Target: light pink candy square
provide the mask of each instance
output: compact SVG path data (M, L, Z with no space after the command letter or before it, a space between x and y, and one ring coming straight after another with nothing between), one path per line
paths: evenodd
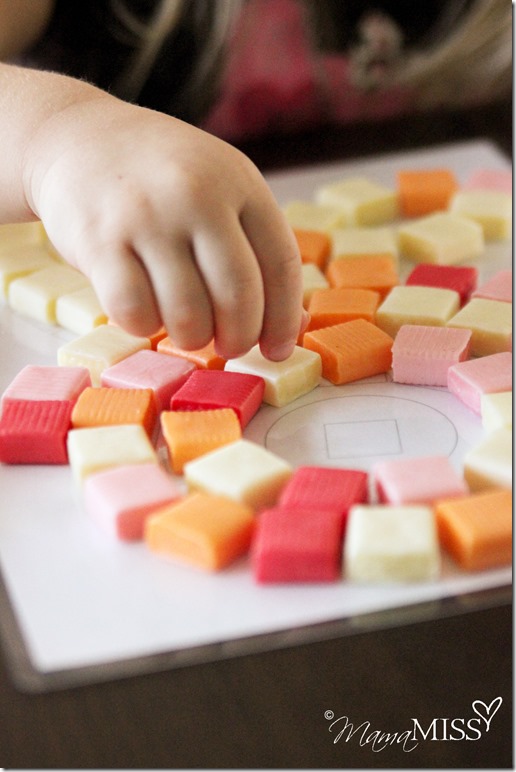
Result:
M512 390L512 352L502 352L459 363L451 367L448 372L448 389L472 410L480 415L481 411L481 394L494 393Z
M160 507L176 500L183 495L176 481L159 464L148 463L126 465L108 469L89 476L85 481L83 490L85 510L104 529L123 540L139 540L143 538L146 518Z
M472 173L463 188L469 190L475 189L494 190L500 191L512 194L512 173L510 170L490 169L478 169Z
M187 380L196 368L194 364L183 358L161 353L151 350L143 350L137 352L104 370L101 376L101 385L110 387L127 388L151 388L154 392L158 410L164 410L169 408L171 397Z
M447 375L449 367L467 358L472 334L471 330L455 328L438 327L421 325L403 325L396 336L392 349L393 356L392 363L393 381L400 383L433 386L447 386Z
M438 499L465 495L470 491L464 479L455 469L447 456L429 456L425 457L405 458L380 462L373 467L372 473L378 495L381 502L396 505L415 503L430 505Z
M2 405L10 401L22 400L45 401L71 401L75 402L80 394L87 387L92 385L89 371L86 367L49 365L50 366L27 365L18 373L5 390L2 396Z
M503 270L494 275L493 277L484 283L473 292L471 298L481 298L502 301L512 303L512 291L513 277L512 270Z

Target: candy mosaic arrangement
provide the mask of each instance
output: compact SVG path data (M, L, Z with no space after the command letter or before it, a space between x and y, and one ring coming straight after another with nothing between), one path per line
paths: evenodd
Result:
M343 580L372 583L425 581L438 578L443 551L465 572L509 564L512 554L512 271L502 271L478 287L478 271L467 262L482 256L487 241L510 239L512 204L510 174L479 169L461 189L449 169L399 170L396 190L359 177L319 187L312 201L292 201L283 208L300 246L304 280L304 302L312 320L290 359L278 364L265 359L257 347L238 359L224 361L210 345L196 352L181 351L163 330L151 338L138 338L109 323L86 279L56 256L40 224L0 226L0 293L12 310L46 324L60 325L78 336L59 347L55 366L28 365L18 373L1 396L0 461L5 464L68 464L84 510L110 538L131 542L142 539L152 554L200 569L218 572L246 554L257 583L332 582ZM459 473L445 455L405 458L377 463L370 471L305 465L297 468L243 435L263 404L281 408L320 387L322 377L336 386L387 373L395 383L446 389L481 421L484 439L467 453ZM405 282L399 280L400 258L415 264Z

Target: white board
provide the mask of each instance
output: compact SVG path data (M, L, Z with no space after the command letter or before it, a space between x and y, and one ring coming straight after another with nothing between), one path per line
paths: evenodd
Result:
M0 566L4 585L0 598L0 626L14 675L22 687L40 689L120 675L294 643L358 629L380 612L410 612L399 619L417 619L417 612L443 614L443 602L454 598L470 609L483 602L488 593L510 585L510 568L474 573L461 572L446 558L439 581L420 584L366 587L344 582L314 585L256 586L245 559L217 575L206 575L151 554L144 545L112 542L83 512L68 467L0 467ZM444 453L460 468L465 451L482 436L481 420L444 389L399 386L383 376L338 388L326 382L310 394L281 409L264 406L246 429L246 435L294 463L342 466L367 469L379 458ZM317 186L345 176L361 175L393 187L398 168L445 166L454 170L461 183L478 167L510 169L508 161L489 143L477 142L272 174L267 178L279 202L311 197ZM55 364L57 346L74 336L62 330L20 317L5 306L0 308L0 392L25 364ZM511 245L492 244L477 262L481 281L511 265ZM327 626L335 620L348 625ZM341 449L354 446L353 455ZM412 266L402 265L405 275Z

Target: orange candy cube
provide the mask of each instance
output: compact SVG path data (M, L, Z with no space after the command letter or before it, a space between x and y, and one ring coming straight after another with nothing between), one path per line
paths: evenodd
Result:
M331 261L326 270L326 277L331 287L355 289L366 289L378 292L382 300L393 287L400 283L396 267L396 261L390 253L381 254L355 255Z
M145 541L151 551L165 555L184 563L208 571L220 570L247 552L250 546L255 524L254 511L248 506L225 497L202 493L194 493L187 496L179 502L161 508L148 518L145 525Z
M164 411L161 415L161 425L164 437L169 453L170 463L175 474L183 474L184 464L222 446L240 439L242 435L240 422L233 408L219 408L221 409L177 411Z
M310 319L308 330L313 330L343 323L356 319L364 319L373 323L380 300L380 293L364 289L330 288L317 290L312 295L308 308Z
M496 489L473 494L464 497L442 500L436 503L436 515L439 539L442 546L463 569L474 571L510 564L512 560L512 491Z
M144 428L148 436L152 438L157 418L157 410L152 389L140 389L101 387L87 387L81 392L73 409L71 420L73 429L113 425L138 424Z
M212 341L206 346L196 350L186 350L179 347L171 340L168 335L160 340L157 344L156 350L161 353L182 357L195 364L198 368L223 370L225 365L226 360L217 354L215 350L214 342Z
M306 230L294 228L294 233L300 252L302 262L315 264L319 269L323 270L330 255L331 247L331 241L329 236L321 231Z
M430 169L400 170L397 175L400 211L404 217L414 217L423 216L434 212L447 210L450 201L454 193L458 190L459 186L455 176L450 169Z

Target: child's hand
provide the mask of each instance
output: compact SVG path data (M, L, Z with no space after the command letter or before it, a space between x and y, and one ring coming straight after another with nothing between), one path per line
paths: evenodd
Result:
M172 339L183 348L199 348L215 338L217 350L225 359L241 355L259 340L264 355L272 359L284 359L291 353L302 323L302 296L300 259L294 237L264 180L249 159L224 142L185 123L156 112L127 104L104 94L72 105L49 119L35 135L26 155L24 182L28 203L41 219L56 249L89 277L109 318L135 334L148 335L164 325Z

